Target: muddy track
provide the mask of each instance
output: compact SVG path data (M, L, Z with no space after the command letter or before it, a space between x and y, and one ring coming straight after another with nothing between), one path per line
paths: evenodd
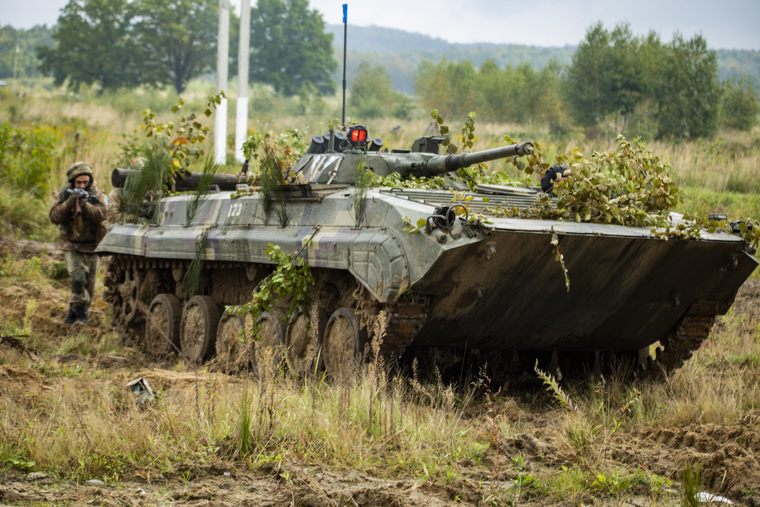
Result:
M740 493L758 489L760 481L760 411L747 416L742 423L733 425L697 424L684 427L658 428L636 427L624 432L615 439L615 448L609 451L609 457L614 460L636 466L644 464L654 473L677 480L681 479L673 471L682 469L687 465L701 465L704 486L718 492L731 491Z

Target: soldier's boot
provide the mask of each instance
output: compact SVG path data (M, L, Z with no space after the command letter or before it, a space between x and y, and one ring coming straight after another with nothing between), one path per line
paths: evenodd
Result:
M71 289L72 295L78 295L78 299L82 299L82 297L86 292L86 275L84 271L76 270L71 273ZM88 322L88 314L87 310L89 305L84 303L72 306L74 311L76 320L73 324L81 324L86 325Z
M88 305L83 304L74 307L74 311L76 315L76 320L75 324L83 325L87 325L89 320L88 313Z
M75 324L77 321L77 316L72 306L70 305L67 312L65 317L64 320L65 323L71 325Z

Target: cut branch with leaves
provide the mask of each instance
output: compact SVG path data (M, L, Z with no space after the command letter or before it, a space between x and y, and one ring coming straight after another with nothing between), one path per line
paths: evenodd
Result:
M263 312L271 312L288 298L289 306L287 314L288 319L299 310L308 311L311 287L315 284L308 264L301 253L310 244L310 240L306 240L302 249L292 254L284 253L278 245L269 244L266 253L276 265L275 269L257 285L252 294L250 302L242 305L230 307L231 311L242 317L248 314L252 316L254 324L252 330L253 339L257 342L260 329L260 319Z

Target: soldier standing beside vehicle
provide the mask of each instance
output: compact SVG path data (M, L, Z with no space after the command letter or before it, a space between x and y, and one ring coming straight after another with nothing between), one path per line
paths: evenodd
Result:
M106 207L98 197L94 184L94 174L91 166L84 162L77 162L68 169L67 174L68 185L62 189L56 202L51 209L49 215L51 221L59 226L61 233L61 249L65 251L67 269L71 278L71 295L68 312L63 320L68 324L88 324L88 310L93 296L100 258L94 252L104 232L104 222L107 212Z

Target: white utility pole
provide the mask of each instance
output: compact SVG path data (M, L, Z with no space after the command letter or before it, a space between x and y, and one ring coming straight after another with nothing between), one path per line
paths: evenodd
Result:
M15 91L18 91L17 72L17 66L18 56L20 51L18 39L18 35L17 38L15 51L13 70L13 78Z
M217 67L217 76L218 90L227 93L228 81L229 28L230 10L230 5L229 0L219 0L219 21L218 44ZM215 154L214 161L218 164L226 164L226 156L227 118L227 100L223 98L220 104L217 104L215 120Z
M238 69L238 90L236 124L235 139L235 159L239 162L244 162L247 155L242 152L242 146L246 139L247 135L248 103L248 81L250 49L250 0L242 0L241 5L239 42Z

